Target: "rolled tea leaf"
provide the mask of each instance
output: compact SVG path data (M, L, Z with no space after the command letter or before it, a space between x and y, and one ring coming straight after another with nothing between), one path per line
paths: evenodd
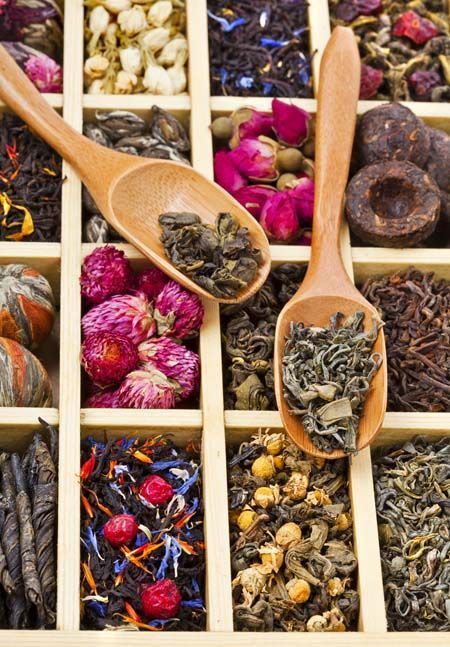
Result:
M6 558L1 543L0 545L0 583L3 587L4 590L7 595L10 595L14 589L14 583L9 572L7 568ZM2 531L4 522L6 514L5 510L1 506L0 509L0 538ZM3 504L0 499L0 506ZM1 626L1 618L0 620L0 628ZM0 616L1 614L1 608L0 610Z
M39 416L38 420L40 424L44 427L49 435L50 439L50 454L54 465L56 466L58 463L59 446L58 433L55 427L54 427L41 418Z

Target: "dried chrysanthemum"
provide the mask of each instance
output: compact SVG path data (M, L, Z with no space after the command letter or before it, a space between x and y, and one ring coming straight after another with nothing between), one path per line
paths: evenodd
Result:
M275 472L273 458L268 456L262 455L255 460L252 465L251 469L253 476L255 476L264 479L268 479L274 476Z
M300 604L306 602L309 598L311 594L311 588L308 582L303 579L293 578L286 583L286 589L288 592L289 598L295 602Z
M306 497L306 502L314 506L322 506L331 504L331 500L329 496L325 490L319 488L309 492Z
M198 333L203 320L204 309L200 299L198 296L186 290L174 281L169 281L162 289L155 302L155 319L157 323L158 334L173 337L179 339L196 336Z
M290 548L292 546L296 544L301 540L302 534L301 528L296 523L292 522L288 522L280 527L277 532L275 538L278 545L284 549Z
M277 496L278 493L275 488L279 486L272 487L258 487L253 496L255 504L263 508L267 508L275 504L279 495Z
M156 299L156 298L170 279L160 269L153 267L140 272L137 276L136 281L136 288L146 294L151 299Z
M293 472L285 486L282 488L283 494L287 496L294 501L303 500L306 496L307 492L307 488L309 484L309 479L307 475L297 472Z
M145 370L141 369L129 373L124 380L118 390L118 398L119 406L124 408L145 409L167 409L174 408L176 403L179 390L179 385L174 381L166 377L163 373L148 365Z
M95 250L85 258L83 265L80 279L81 293L86 299L89 304L99 304L114 295L123 294L133 286L133 274L130 264L123 251L119 250L112 246L104 246Z
M102 386L108 386L120 382L126 375L137 367L139 359L138 353L136 347L128 337L115 333L103 331L87 335L82 345L81 352L81 363L86 372L95 384Z
M328 625L327 619L322 615L315 615L311 616L307 622L306 627L307 632L321 632L325 631Z
M245 531L252 525L255 520L257 516L256 512L250 509L244 509L239 515L237 522L238 527L239 526L240 530Z
M346 580L342 580L338 577L333 577L328 581L327 586L327 592L331 597L335 597L344 593L345 589Z
M266 544L258 549L261 559L262 565L270 565L275 573L279 571L283 564L284 558L284 551L279 547L272 544Z
M84 336L94 332L106 331L115 332L129 337L136 345L152 336L156 331L156 323L153 316L153 307L142 291L132 295L117 295L97 305L84 315L81 322Z

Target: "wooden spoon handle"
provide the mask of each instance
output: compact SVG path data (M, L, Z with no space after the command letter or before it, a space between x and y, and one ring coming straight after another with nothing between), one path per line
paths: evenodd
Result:
M343 266L339 248L339 237L342 214L342 204L349 171L356 120L356 114L360 83L360 60L356 40L350 28L336 27L326 47L321 61L316 134L315 173L315 200L311 260L308 272L307 283L311 282L308 288L317 290L320 281L328 294L337 286L341 286L348 277Z

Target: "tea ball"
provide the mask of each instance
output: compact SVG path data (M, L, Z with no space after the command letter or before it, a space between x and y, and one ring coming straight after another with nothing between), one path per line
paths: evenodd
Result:
M0 266L0 336L9 338L21 344L27 348L36 348L49 334L53 326L55 315L54 297L51 286L45 277L31 267L21 264L10 264Z
M11 339L0 337L0 406L7 407L48 407L52 405L52 390L50 380L47 372L39 360L28 350L23 346Z

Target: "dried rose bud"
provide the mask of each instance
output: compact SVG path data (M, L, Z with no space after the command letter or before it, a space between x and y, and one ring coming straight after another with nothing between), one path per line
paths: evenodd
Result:
M108 386L120 382L128 373L136 368L138 364L139 358L137 350L132 341L127 336L104 331L93 333L88 335L82 344L81 353L81 363L86 372L95 384L102 386Z
M299 147L308 138L309 132L309 122L311 115L306 111L294 105L283 102L275 98L272 102L272 107L274 123L274 130L279 140L283 143L289 146Z
M233 194L233 197L241 204L258 220L259 220L262 210L269 197L277 193L276 189L274 187L265 185L252 185L248 186L245 186L241 188Z
M173 581L169 579L164 579L152 584L146 586L141 593L141 602L143 613L147 618L156 619L169 619L175 617L179 613L182 599L179 589Z
M155 318L157 322L158 334L173 337L179 339L196 336L198 333L203 320L204 313L204 309L200 299L198 296L186 290L174 281L169 281L164 287L158 296L155 302Z
M360 16L367 16L379 13L382 9L382 0L342 0L335 9L335 14L338 19L348 22L351 22Z
M119 406L124 408L143 409L170 409L175 407L180 388L176 382L168 378L162 373L149 365L144 369L140 369L133 371L127 375L118 390L118 398Z
M89 304L98 304L104 301L111 296L124 293L133 286L133 274L130 264L123 251L117 249L113 246L109 245L96 249L84 259L80 280L81 293L86 299Z
M360 89L359 98L362 100L370 99L376 95L379 88L382 84L384 79L384 75L383 71L370 66L369 65L361 64L361 70Z
M313 218L314 204L314 194L315 184L313 180L307 176L297 179L293 188L289 190L289 195L292 199L294 203L296 213L302 226L311 226Z
M231 159L229 152L222 150L215 152L214 161L214 179L220 186L230 193L234 195L237 191L246 186L248 182L240 172Z
M136 281L136 289L144 293L149 299L154 300L159 294L163 288L169 281L169 277L157 268L153 267L140 272L137 276Z
M408 85L418 99L428 101L431 99L432 90L436 87L443 84L440 74L434 70L417 70L410 75L408 79Z
M415 11L409 10L400 16L395 23L392 32L393 36L406 37L413 41L416 45L422 45L439 34L439 29L432 21L419 15Z
M120 408L118 397L118 389L107 389L95 392L86 399L83 406L86 408Z
M287 549L298 543L301 540L302 534L301 528L297 524L293 522L288 522L280 527L277 532L275 538L278 545L284 549Z
M267 200L262 210L260 218L260 223L270 241L279 242L288 242L292 241L298 236L300 225L295 202L286 190L275 194Z
M106 540L114 547L119 547L127 544L134 540L138 531L138 526L134 516L130 514L120 514L112 517L107 521L103 528L103 533Z
M256 138L249 137L241 141L239 145L228 153L229 158L243 175L253 180L271 181L277 179L278 175L276 168L276 154L278 146L276 142L264 136Z
M94 332L107 331L128 336L136 345L149 338L156 332L156 324L153 314L153 308L144 293L138 292L133 295L117 295L97 305L84 315L81 322L83 333L87 335Z
M150 364L170 378L174 379L180 385L181 389L179 396L180 399L187 399L198 390L200 381L200 359L197 353L191 350L167 337L161 337L148 340L139 345L138 349L140 361L144 363L145 367Z
M173 496L174 491L171 485L163 478L157 475L152 475L147 477L140 486L139 491L140 496L148 503L154 506L166 504Z
M242 140L251 137L256 138L262 135L270 136L273 126L273 116L269 113L258 111L252 108L242 107L232 113L231 118L233 125L233 135L229 143L230 148L234 148L238 146Z
M62 69L58 63L45 54L40 53L36 56L30 56L24 65L24 69L27 75L40 92L49 93L55 93L62 92Z

